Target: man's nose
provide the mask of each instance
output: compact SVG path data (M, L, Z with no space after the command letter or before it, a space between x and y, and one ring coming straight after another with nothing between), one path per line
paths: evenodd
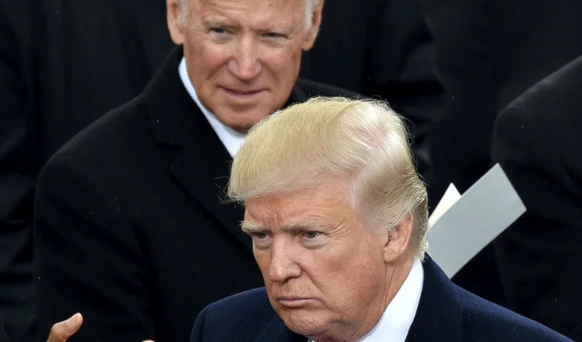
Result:
M259 46L251 39L247 38L243 38L237 45L233 54L233 58L229 62L228 66L230 71L239 79L243 81L249 81L258 76L262 68L259 56Z
M282 242L279 243L275 242L272 248L271 261L269 268L269 276L271 281L276 282L284 282L291 278L298 278L301 274L301 268L295 261L293 249L288 243Z

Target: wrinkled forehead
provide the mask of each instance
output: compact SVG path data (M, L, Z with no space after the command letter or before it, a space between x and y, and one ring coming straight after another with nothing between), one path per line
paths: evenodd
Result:
M245 202L245 222L252 224L259 224L271 226L286 226L301 225L302 222L319 226L328 225L344 215L352 212L348 195L348 183L341 180L329 179L320 183L315 186L298 190L257 197L248 198Z
M304 17L305 13L306 0L188 0L195 6L195 14L199 14L202 17L213 17L236 20L245 19L256 22L263 21L271 22L275 23L281 21L293 21L298 20Z

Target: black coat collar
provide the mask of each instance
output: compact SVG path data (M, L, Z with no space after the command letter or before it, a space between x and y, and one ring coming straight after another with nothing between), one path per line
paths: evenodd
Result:
M444 273L428 255L423 263L424 277L423 288L418 308L407 337L406 342L441 341L454 342L462 342L463 307L458 288L448 279Z

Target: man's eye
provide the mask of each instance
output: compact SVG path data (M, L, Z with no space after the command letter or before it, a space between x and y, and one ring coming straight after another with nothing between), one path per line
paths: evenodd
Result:
M273 32L268 32L263 35L267 38L271 38L271 39L275 38L279 38L284 36L283 35L279 33Z
M261 250L267 249L271 246L273 242L273 238L268 233L256 232L257 233L252 233L252 239L254 248Z
M321 233L320 232L312 231L308 231L304 233L304 236L308 239L314 239L318 237Z
M268 234L259 232L252 235L254 236L254 237L258 239L264 239L268 236L266 235Z
M219 35L225 35L229 32L225 29L223 28L213 28L209 30L212 34Z

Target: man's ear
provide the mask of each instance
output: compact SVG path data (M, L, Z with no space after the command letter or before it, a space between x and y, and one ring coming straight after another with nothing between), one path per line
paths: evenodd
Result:
M311 25L308 30L305 40L302 47L303 50L306 51L310 50L313 46L315 42L321 25L322 17L322 13L325 0L317 0L317 4L315 6L313 10L311 21Z
M388 236L387 241L384 246L384 258L385 262L390 263L394 262L404 254L405 254L408 249L413 229L413 215L409 213L403 221L398 225L394 227L389 231L387 232Z
M182 45L184 41L184 25L183 21L182 12L187 10L187 8L182 8L179 0L167 0L167 23L171 38L174 43L178 45ZM187 7L185 4L183 7Z

